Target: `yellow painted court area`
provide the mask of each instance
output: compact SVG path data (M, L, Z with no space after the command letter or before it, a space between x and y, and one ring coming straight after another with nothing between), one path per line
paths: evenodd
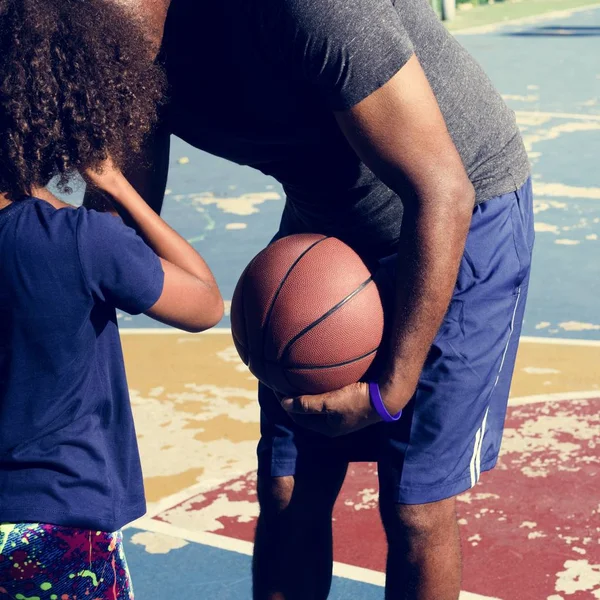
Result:
M167 330L138 333L125 330L122 336L129 382L145 476L150 513L155 511L160 501L173 497L192 487L203 491L255 468L255 448L259 433L259 412L256 396L256 381L239 359L228 330L196 335ZM596 342L557 340L527 338L521 342L511 395L514 399L535 396L544 401L543 395L576 393L600 391L597 368L600 363L600 345Z

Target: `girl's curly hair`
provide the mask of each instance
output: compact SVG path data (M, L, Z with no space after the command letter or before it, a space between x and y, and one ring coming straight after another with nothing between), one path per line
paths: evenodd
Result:
M30 194L34 187L43 187L57 175L60 188L66 188L69 177L76 171L99 168L103 160L110 155L116 165L122 167L128 154L139 151L143 139L153 126L164 89L164 73L153 61L152 49L135 18L116 0L0 0L0 192L12 198Z

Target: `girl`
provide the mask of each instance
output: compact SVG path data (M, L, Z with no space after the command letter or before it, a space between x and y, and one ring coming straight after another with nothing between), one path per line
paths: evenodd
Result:
M121 526L145 514L145 503L141 470L124 370L115 309L147 314L160 321L193 332L213 327L222 318L222 299L214 279L203 259L150 209L119 172L127 154L139 149L143 136L151 130L163 88L163 73L152 63L152 50L132 19L119 4L103 0L0 0L0 295L0 600L35 598L42 600L131 599L133 593L122 546ZM43 188L55 176L63 187L76 170L113 199L122 214L135 223L144 240L117 217L82 208L74 209L51 197Z

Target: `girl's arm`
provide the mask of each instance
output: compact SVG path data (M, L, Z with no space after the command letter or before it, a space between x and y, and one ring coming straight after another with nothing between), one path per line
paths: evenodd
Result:
M154 319L191 332L198 332L212 327L220 321L223 315L223 301L214 277L207 264L191 245L161 219L146 203L120 171L108 163L101 173L87 170L86 179L102 191L110 195L113 200L133 221L138 232L161 259L164 276L164 286L160 298L146 313Z

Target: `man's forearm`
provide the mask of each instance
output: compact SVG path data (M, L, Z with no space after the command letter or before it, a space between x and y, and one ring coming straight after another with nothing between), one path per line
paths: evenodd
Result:
M387 365L380 383L383 398L389 412L397 412L405 406L413 394L432 343L442 322L452 296L471 218L473 203L473 190L467 185L452 194L457 197L416 202L411 206L419 206L418 211L408 206L403 218L402 235L398 251L398 263L396 297L396 311L390 337L390 361Z

